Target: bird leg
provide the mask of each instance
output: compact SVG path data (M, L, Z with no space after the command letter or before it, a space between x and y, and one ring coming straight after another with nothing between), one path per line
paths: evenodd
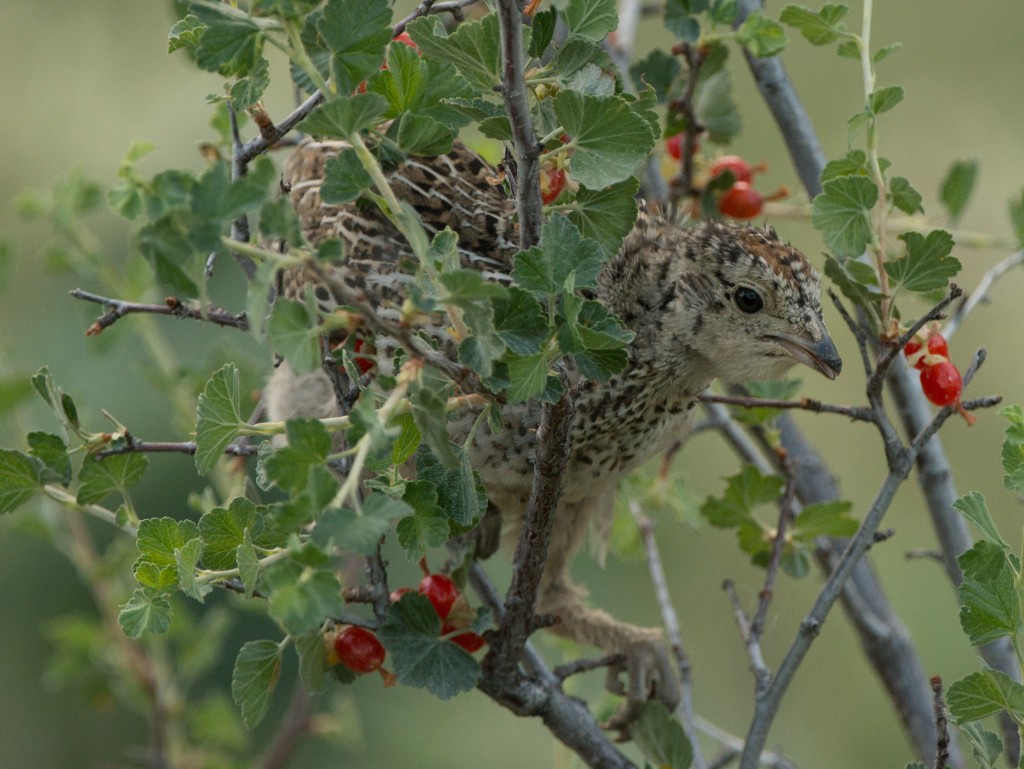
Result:
M620 655L620 659L609 666L605 688L614 694L626 697L626 704L606 724L606 728L619 730L623 738L627 738L630 724L638 718L645 703L652 698L661 701L671 712L678 704L681 696L677 674L670 659L661 629L634 625L617 620L605 611L588 606L585 601L586 591L571 581L569 570L571 556L579 547L586 531L589 512L583 504L563 503L556 521L544 574L541 581L537 612L555 617L558 621L548 630L578 642L590 644L612 655ZM626 683L622 681L622 673L626 673Z

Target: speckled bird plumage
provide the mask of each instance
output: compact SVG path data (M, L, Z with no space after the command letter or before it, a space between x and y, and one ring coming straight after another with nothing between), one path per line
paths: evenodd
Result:
M773 229L707 222L691 226L642 208L638 221L617 255L603 266L595 293L634 333L627 368L604 383L582 388L577 400L570 453L538 610L559 616L558 631L611 652L626 652L632 703L654 695L671 704L677 693L658 630L627 625L583 604L583 592L569 580L569 562L591 524L603 531L609 526L616 483L629 472L682 437L697 395L715 379L738 382L779 377L798 360L833 378L842 365L822 323L819 277L801 253L780 240ZM389 176L397 197L413 204L431 235L449 225L458 235L462 266L478 269L490 279L507 283L517 248L513 203L493 180L496 172L459 144L447 157L411 159ZM329 236L345 241L347 258L337 271L349 286L364 293L380 314L395 319L412 271L401 266L410 256L409 247L374 206L333 206L322 203L319 193L324 164L340 145L306 143L286 162L284 178L307 239L314 244ZM490 501L508 524L518 521L529 495L540 404L515 404L502 409L505 429L492 433L486 425L477 431L472 449L472 465L481 473ZM297 378L286 369L277 371L267 390L273 420L298 415L325 416L335 409L332 389L320 371ZM449 428L455 441L463 441L477 415L470 411L452 420ZM764 304L759 312L745 312L737 306L737 292L755 290ZM285 293L302 294L309 276L295 271L283 276ZM324 311L336 303L325 286L314 287ZM566 364L570 385L580 378L570 359ZM443 322L433 332L443 335Z

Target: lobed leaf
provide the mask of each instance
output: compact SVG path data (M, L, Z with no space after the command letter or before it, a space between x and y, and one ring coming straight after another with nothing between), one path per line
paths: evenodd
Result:
M87 454L79 471L78 478L80 484L76 498L78 503L83 505L96 503L115 493L119 493L123 496L127 494L127 489L140 480L149 464L147 456L140 453L114 454L102 459L92 454Z
M399 683L426 689L441 699L448 699L475 686L480 674L480 667L476 660L458 645L439 638L441 623L430 601L420 593L408 592L390 606L386 620L377 635L391 657Z
M973 192L977 179L979 164L975 159L970 161L955 161L948 170L940 186L940 199L948 213L951 223L955 226Z
M139 638L146 632L157 634L165 633L170 625L172 613L170 601L166 595L150 588L142 587L135 589L127 603L121 607L118 617L118 621L124 633L130 638Z
M907 246L907 255L899 259L885 263L884 267L890 278L893 293L900 289L915 292L927 292L945 288L951 278L959 272L961 265L958 260L950 256L954 243L952 236L944 230L934 230L926 236L916 232L905 232L898 236Z
M361 0L357 2L342 0L330 0L315 24L321 38L330 51L329 68L335 91L339 94L349 94L372 73L378 70L383 60L385 48L392 37L390 4L385 0Z
M659 702L651 700L644 705L639 717L631 726L630 733L643 755L661 769L689 769L693 758L692 746L681 723L675 719L665 706Z
M1018 403L1000 410L999 414L1009 420L1010 424L1006 429L1004 441L1002 447L1002 463L1004 471L1004 486L1009 490L1024 494L1024 410Z
M811 44L819 46L831 43L842 37L849 36L846 27L841 22L849 11L849 7L841 4L826 4L817 11L798 5L788 5L783 8L780 15L780 21L797 29Z
M858 176L842 176L823 183L823 192L816 196L812 203L812 222L815 228L821 231L826 244L835 255L841 257L859 256L873 239L870 212L878 200L878 189L869 178Z
M989 582L964 581L958 589L961 603L960 616L961 626L973 645L980 645L1004 636L1011 635L1020 631L1022 626L1021 608L1014 584L1013 570L1007 565Z
M41 459L14 450L0 449L0 514L10 512L33 497L42 487L46 466Z
M968 676L954 683L947 689L946 698L950 713L958 724L975 721L1003 710L1008 710L1017 714L1024 712L1024 687L1005 674L991 669L987 669Z

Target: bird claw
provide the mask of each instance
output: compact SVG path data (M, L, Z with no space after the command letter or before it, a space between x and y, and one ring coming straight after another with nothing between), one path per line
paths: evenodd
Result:
M677 676L659 632L654 639L636 641L623 648L621 654L608 667L605 687L609 692L626 697L626 704L603 725L605 729L618 731L617 741L627 741L630 737L630 727L642 714L645 704L650 700L658 700L671 712L677 707L681 696ZM627 682L623 683L623 672Z

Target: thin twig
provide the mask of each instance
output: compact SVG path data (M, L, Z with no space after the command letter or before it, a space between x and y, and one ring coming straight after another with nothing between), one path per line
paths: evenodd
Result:
M465 8L481 1L482 0L451 0L447 2L435 2L431 0L422 0L413 12L396 23L392 29L394 37L401 34L409 23L419 17L429 14L452 13L457 19L461 18L461 11Z
M310 732L312 709L312 700L301 681L296 680L291 701L278 729L263 753L255 769L282 769L288 765L305 736Z
M194 455L196 451L196 443L192 441L172 442L143 441L127 435L127 440L120 445L104 449L96 453L98 457L103 458L116 455L134 453L180 453L190 455ZM243 444L230 444L224 450L224 455L245 457L257 455L258 446Z
M987 271L979 282L974 291L967 295L947 322L943 326L942 332L947 341L952 337L965 319L986 297L988 292L996 281L1006 273L1024 263L1024 250L1019 250L1001 261Z
M654 522L644 514L636 500L632 498L629 502L629 509L640 533L643 542L652 583L668 640L679 670L681 695L680 706L683 725L687 735L690 739L693 753L693 766L697 769L706 769L706 761L697 743L692 688L692 666L684 647L678 618L669 594L668 585L654 531ZM664 469L668 462L663 462Z
M779 516L764 584L759 596L758 607L751 622L750 631L754 637L760 638L762 633L767 612L773 597L775 583L785 550L787 529L795 517L794 501L795 489L795 469L789 458L783 458L781 463L786 481L784 491L779 504Z
M722 587L729 599L733 609L734 616L741 638L744 642L757 685L757 691L760 692L767 687L771 679L771 673L764 660L759 638L751 634L751 623L743 607L732 580L727 579L723 583Z
M815 399L803 398L794 401L746 396L721 395L704 392L697 396L699 400L705 403L715 403L752 408L799 409L819 413L833 413L846 416L855 421L873 421L873 410L863 407L851 406L823 403Z
M211 308L206 311L190 307L175 297L168 297L163 304L154 304L140 303L103 296L79 289L75 289L69 292L73 298L101 304L110 308L106 313L98 318L85 332L87 336L96 336L126 315L134 313L145 313L156 314L207 321L223 327L232 327L244 330L249 330L249 322L245 312L234 314L218 308Z

